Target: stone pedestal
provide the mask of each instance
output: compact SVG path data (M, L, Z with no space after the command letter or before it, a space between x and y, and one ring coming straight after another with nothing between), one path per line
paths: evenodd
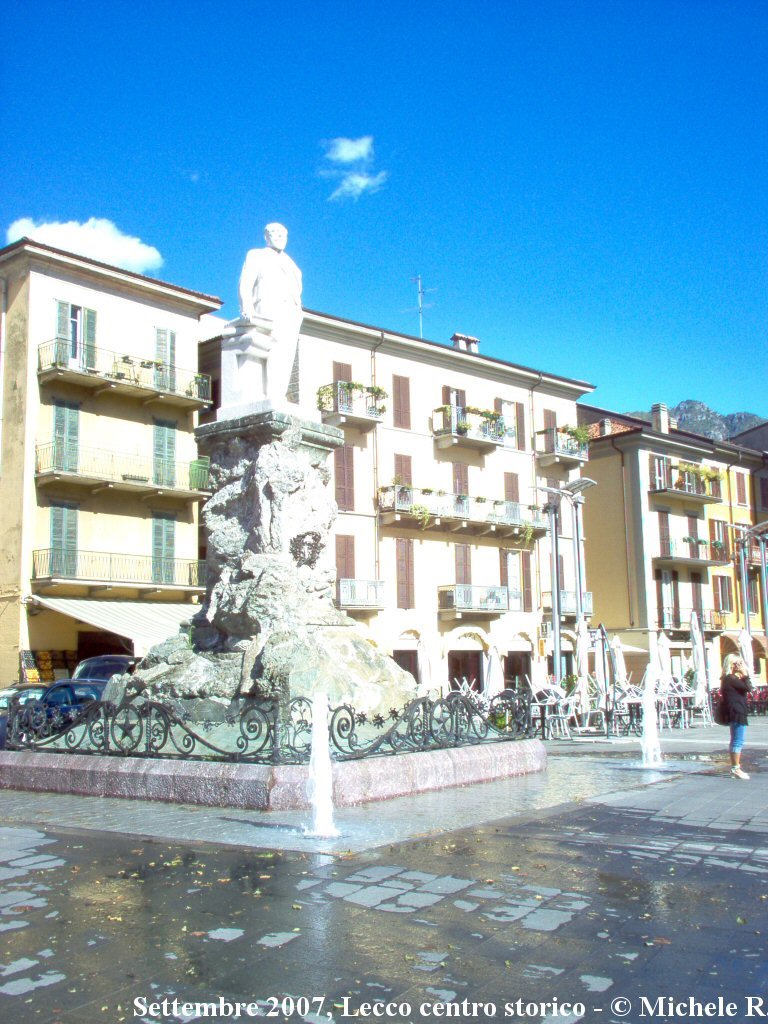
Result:
M126 677L127 692L143 692L157 699L211 697L227 701L244 694L277 699L286 707L291 698L325 692L332 707L346 702L365 714L401 709L417 695L414 678L368 642L355 621L334 607L336 568L328 545L337 509L330 492L327 455L345 441L341 430L269 408L260 413L200 426L195 433L201 452L210 456L214 493L201 511L208 541L205 603L193 621L190 636L178 636L153 649L132 677ZM110 692L108 699L115 700L119 693Z
M273 321L262 318L250 320L241 318L228 324L222 333L221 350L221 402L216 418L221 421L231 421L248 415L268 411L270 407L266 398L269 386L267 367L269 357L275 342L273 335Z

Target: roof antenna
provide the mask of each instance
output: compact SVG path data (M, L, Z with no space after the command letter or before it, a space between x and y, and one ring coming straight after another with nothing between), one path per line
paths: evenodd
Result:
M425 303L424 298L427 292L433 292L437 290L436 288L424 289L421 275L420 274L410 280L417 282L418 306L404 312L410 312L417 308L419 316L419 338L423 340L423 313L424 309L431 308L434 303Z

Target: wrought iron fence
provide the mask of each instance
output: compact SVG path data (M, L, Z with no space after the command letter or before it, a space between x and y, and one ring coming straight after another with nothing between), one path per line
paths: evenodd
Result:
M310 760L312 727L312 704L307 698L296 698L287 703L244 699L232 706L221 721L195 722L183 701L170 706L138 697L117 705L96 701L76 709L46 706L40 699L9 706L7 745L9 749L97 755L200 760L272 764L306 763ZM400 710L369 716L345 704L329 711L330 754L338 761L356 760L370 756L452 748L467 745L518 740L532 735L529 697L506 689L491 699L454 692L438 699L418 698Z

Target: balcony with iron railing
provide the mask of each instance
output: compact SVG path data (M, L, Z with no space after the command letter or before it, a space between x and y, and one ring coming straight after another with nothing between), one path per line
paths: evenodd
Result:
M690 630L691 616L692 612L696 613L701 628L706 632L722 632L726 626L726 613L712 609L692 608L683 608L673 605L660 608L657 617L657 628L661 629L678 630L686 632Z
M659 552L654 557L656 561L676 562L702 566L724 564L729 561L729 553L726 546L720 542L709 542L705 540L696 538L684 538L680 540L671 539L662 537L659 543Z
M176 460L142 456L84 447L74 443L58 440L36 446L36 477L39 487L64 481L73 485L87 488L93 492L105 489L137 493L143 497L156 496L160 494L194 500L207 497L211 492L209 457L201 457L190 462L180 462Z
M322 386L318 390L318 406L323 423L335 426L351 426L363 431L370 431L382 420L385 410L383 401L387 396L383 389L373 386L369 386L341 381Z
M443 405L434 410L432 416L432 431L438 448L457 446L484 452L494 450L505 443L506 433L503 418L498 414L473 408L453 405Z
M351 615L360 614L372 614L384 607L384 581L342 578L337 580L336 587L336 606Z
M573 434L569 428L550 427L536 433L536 456L539 463L542 467L560 463L566 465L581 465L588 460L588 443Z
M488 618L501 616L509 610L509 597L507 588L503 586L478 586L466 584L454 584L438 586L438 610L441 619L460 619L466 616Z
M205 587L205 561L196 560L127 554L111 552L96 552L62 548L37 549L33 553L33 581L37 589L53 589L65 583L101 589L108 588L126 588L144 590L166 590L197 592Z
M649 490L652 495L662 495L666 498L678 498L688 502L695 501L701 504L717 503L722 501L720 478L713 473L705 476L700 472L683 469L676 465L664 464L663 466L659 464L652 476Z
M560 615L566 617L575 617L577 613L577 592L568 590L560 590ZM593 596L592 592L582 592L582 614L590 617L593 613ZM551 612L553 605L551 591L544 591L542 594L542 606L543 610Z
M211 379L209 375L185 369L151 358L112 351L96 346L79 346L75 355L72 351L72 341L58 338L41 345L38 350L38 376L41 383L63 381L99 392L105 391L138 397L146 401L162 400L164 404L194 409L205 407L211 403Z
M382 525L442 532L462 532L473 535L492 534L501 538L517 539L522 545L545 534L548 528L547 518L538 508L515 502L446 492L400 484L392 484L379 489L379 514Z

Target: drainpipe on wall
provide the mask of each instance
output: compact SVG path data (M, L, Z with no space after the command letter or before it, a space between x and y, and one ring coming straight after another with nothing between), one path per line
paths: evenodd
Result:
M611 437L611 447L619 454L621 462L622 490L622 504L625 546L625 553L627 569L627 591L629 622L630 629L634 627L634 616L633 599L630 576L630 558L631 550L629 526L628 522L626 492L626 465L624 452L618 448L615 442L615 438Z
M380 537L378 507L379 499L378 493L379 487L378 442L378 431L374 428L372 442L373 447L374 501L374 548L375 554L374 579L380 580ZM379 342L372 347L370 360L371 374L371 383L374 387L377 383L376 368L376 352L383 344L385 340L385 333L381 330Z

